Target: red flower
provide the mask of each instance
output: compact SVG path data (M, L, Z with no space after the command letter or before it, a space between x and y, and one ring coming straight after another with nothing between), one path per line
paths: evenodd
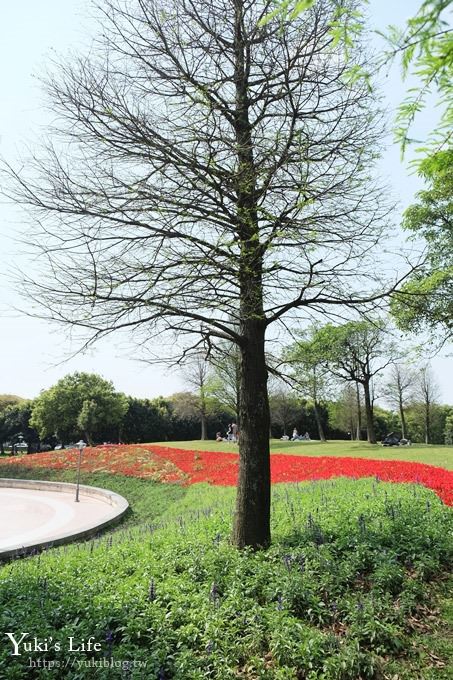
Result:
M161 482L187 484L206 482L214 485L235 486L237 482L239 455L234 453L197 451L150 445L110 445L84 449L81 468L86 471L101 471L155 480ZM304 481L344 476L353 478L378 476L382 481L418 483L432 489L448 505L453 505L453 472L442 468L421 463L344 457L307 457L274 453L271 457L271 478L273 483ZM21 464L27 467L39 467L57 469L76 469L78 457L78 450L64 450L3 459L0 465Z

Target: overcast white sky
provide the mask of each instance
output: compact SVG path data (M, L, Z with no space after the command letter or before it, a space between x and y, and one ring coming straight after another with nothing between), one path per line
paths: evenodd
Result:
M88 43L95 27L89 16L89 0L17 0L13 2L2 1L0 17L0 154L14 164L24 143L39 139L40 129L48 120L42 106L43 97L39 84L33 76L42 72L54 56ZM89 354L61 363L72 348L63 332L56 327L13 312L10 307L19 302L18 293L5 276L0 280L0 319L1 323L0 356L0 393L12 393L31 398L52 385L62 376L76 370L97 372L113 382L117 389L136 396L149 397L169 394L182 388L182 382L176 374L167 374L166 369L147 365L125 357L125 352L113 338L99 346ZM0 207L0 248L3 272L25 267L26 257L23 248L16 240L26 220L18 210L1 202ZM389 145L382 164L382 173L391 184L400 202L400 211L410 203L420 184L417 178L407 172L407 164L401 164L398 149ZM417 10L421 0L370 0L369 10L371 26L382 30L390 23L401 24ZM452 358L439 357L432 362L442 393L442 401L453 404ZM404 91L395 68L385 82L384 91L391 110L397 105ZM428 113L421 125L429 127L430 122Z

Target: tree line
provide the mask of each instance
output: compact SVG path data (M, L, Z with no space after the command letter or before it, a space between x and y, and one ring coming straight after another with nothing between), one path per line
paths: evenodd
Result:
M215 438L218 431L225 435L229 422L237 421L240 427L239 408L235 400L234 371L225 372L221 366L209 364L200 357L185 368L184 375L189 389L167 396L150 399L128 396L115 390L112 383L95 374L77 373L66 376L33 400L26 400L14 395L0 395L0 453L22 441L28 453L74 442L82 437L91 445L106 442L141 443L159 441L203 440ZM329 376L326 364L317 364L311 372L307 366L307 340L303 340L287 352L292 372L286 380L274 380L270 387L270 422L269 437L279 438L291 435L293 428L309 433L313 439L334 439L369 440L370 419L367 409L371 403L371 422L376 440L393 431L416 442L452 445L453 441L453 407L438 403L438 390L434 374L427 365L416 367L393 362L385 380L370 386L370 400L358 388L364 383L347 378L335 381L335 372ZM383 398L390 408L384 408L376 403L376 397ZM373 377L376 373L374 364L370 362L368 368ZM230 368L234 363L230 356Z

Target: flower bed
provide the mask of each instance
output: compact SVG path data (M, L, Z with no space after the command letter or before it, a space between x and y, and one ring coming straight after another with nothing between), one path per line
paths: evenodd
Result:
M199 451L140 444L141 445L103 446L85 449L81 465L84 471L104 471L169 483L191 484L206 482L213 485L234 486L237 482L239 457L235 453ZM433 490L448 505L453 505L453 472L423 463L343 457L308 457L273 453L271 457L271 477L273 483L295 482L344 476L352 478L367 477L376 477L383 481L419 483ZM77 467L78 450L64 450L3 459L2 464L23 464L30 468L35 466L56 469L68 469Z
M88 447L83 451L81 469L86 472L104 472L142 478L149 478L155 481L171 483L183 483L188 481L182 470L172 463L170 459L158 455L142 445L115 445L111 446ZM27 467L36 467L65 470L70 469L76 469L79 453L77 449L65 449L61 450L5 458L0 461L0 477L1 475L1 465L13 464L12 465L22 464Z

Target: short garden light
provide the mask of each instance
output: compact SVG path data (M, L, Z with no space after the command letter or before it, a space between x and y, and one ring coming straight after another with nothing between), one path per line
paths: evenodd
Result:
M82 455L83 451L86 446L86 443L82 440L80 440L77 444L77 445L79 452L78 463L77 474L77 478L76 493L75 502L79 502L79 492L80 478L80 474Z

